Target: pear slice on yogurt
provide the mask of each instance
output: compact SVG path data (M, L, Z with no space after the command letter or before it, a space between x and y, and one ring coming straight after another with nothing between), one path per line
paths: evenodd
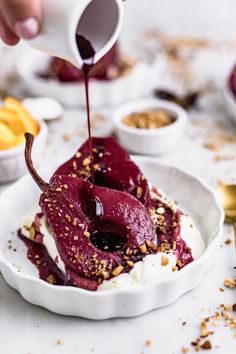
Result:
M36 120L52 120L57 119L63 116L63 108L61 104L56 100L52 98L48 97L39 97L35 98L27 98L22 101L22 103L24 106Z

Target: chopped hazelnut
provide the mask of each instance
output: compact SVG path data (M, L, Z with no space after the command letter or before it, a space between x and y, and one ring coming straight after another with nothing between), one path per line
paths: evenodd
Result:
M209 350L212 349L212 346L210 341L208 340L204 342L201 346L201 348L205 350Z
M227 245L231 244L231 240L229 239L228 238L225 242L226 246Z
M150 340L146 340L146 343L145 343L147 347L151 347L152 343L152 341Z
M81 152L77 152L75 156L77 157L75 158L80 158L82 156Z
M46 279L46 280L48 283L53 285L54 283L55 277L53 275L49 275Z
M161 265L163 266L167 266L169 263L169 258L168 257L163 255L161 259Z
M86 237L89 238L90 237L90 233L87 231L86 231L82 234Z
M225 279L224 283L225 287L230 288L231 288L231 289L236 287L236 279L230 278L226 279Z
M123 270L123 266L119 265L118 267L113 270L112 275L114 276L118 276Z
M82 164L84 165L82 166L87 166L91 164L91 159L90 158L86 158L84 159Z
M142 254L145 254L147 252L147 248L145 244L144 244L139 247Z

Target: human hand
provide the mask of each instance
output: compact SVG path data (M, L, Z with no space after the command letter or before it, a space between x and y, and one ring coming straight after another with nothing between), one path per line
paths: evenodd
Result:
M41 17L41 13L42 13L40 0L0 0L0 37L6 44L11 45L16 45L20 39L31 39L35 37L38 33L40 29Z

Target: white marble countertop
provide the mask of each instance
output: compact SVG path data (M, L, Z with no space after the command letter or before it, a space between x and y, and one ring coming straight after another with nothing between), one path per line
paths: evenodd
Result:
M126 319L116 319L98 322L77 318L60 316L29 304L25 301L0 278L0 332L1 354L73 354L77 353L86 354L92 353L99 354L179 354L182 346L190 348L190 352L194 352L194 348L189 344L199 336L199 325L202 319L209 316L215 312L220 304L236 304L236 289L228 289L223 286L224 278L235 277L236 258L233 244L233 231L229 225L224 230L224 239L218 252L215 256L215 263L211 270L207 273L202 283L194 290L185 295L177 302L169 307L154 311L138 318ZM236 181L236 128L230 121L223 104L223 99L220 91L217 87L213 92L200 101L199 109L191 111L184 139L174 151L157 159L168 163L176 165L201 177L214 188L221 179L227 182ZM51 122L49 126L50 136L41 166L57 162L62 162L71 155L85 138L86 130L85 112L81 110L75 111L66 111L62 120ZM205 77L207 81L214 79L218 87L222 86L224 78L235 55L234 51L226 53L217 50L203 54L204 64L198 59L198 74ZM215 334L210 337L213 347L211 353L228 354L234 354L236 349L236 337L232 337L236 331L224 326L224 321L218 321L219 327L212 327ZM104 135L112 131L108 116L104 119L95 118L93 128L95 134ZM223 243L227 238L232 240L230 246ZM0 191L4 190L7 186L0 186ZM151 340L150 345L145 344L147 340ZM212 150L212 143L216 144ZM219 291L223 287L225 291Z

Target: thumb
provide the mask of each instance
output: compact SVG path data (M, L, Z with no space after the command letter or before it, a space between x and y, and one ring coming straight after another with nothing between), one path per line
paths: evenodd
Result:
M31 39L35 37L38 33L40 29L41 15L42 10L41 9L41 5L40 0L0 0L0 8L6 22L9 28L19 37L25 39Z

